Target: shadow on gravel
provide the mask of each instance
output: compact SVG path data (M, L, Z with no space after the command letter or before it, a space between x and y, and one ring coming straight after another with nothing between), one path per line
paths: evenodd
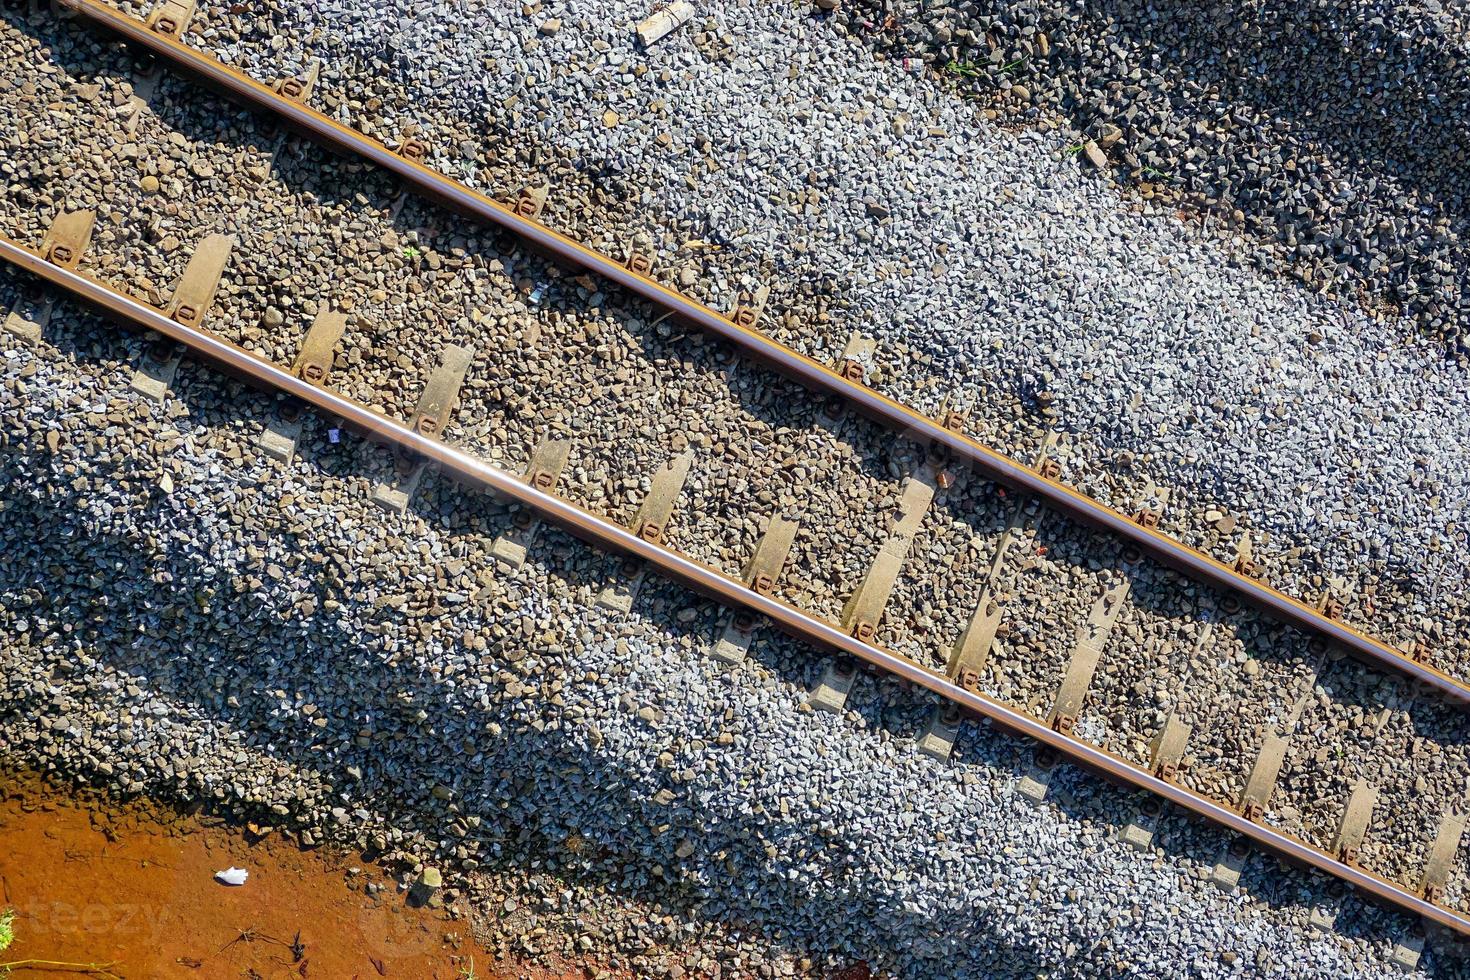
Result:
M332 806L368 806L390 827L447 842L452 857L434 858L398 837L359 833L360 845L406 871L413 857L473 868L541 869L657 905L680 921L715 920L772 937L843 933L811 925L861 920L890 937L886 947L945 968L962 966L966 949L986 950L985 963L1010 962L1017 977L1056 967L988 921L997 909L967 904L933 919L903 910L904 890L874 873L870 855L834 839L816 815L754 815L712 826L698 796L705 779L682 785L645 764L597 752L585 723L565 714L554 691L585 682L570 649L572 627L527 615L525 582L499 577L495 594L441 607L453 585L442 580L443 562L497 533L507 523L500 505L431 477L414 511L450 551L416 566L411 558L425 531L412 518L402 524L401 552L425 577L331 557L320 534L303 525L306 502L271 508L281 493L270 469L247 463L241 489L259 488L260 506L241 498L240 540L201 539L188 511L155 488L138 510L99 521L81 508L109 485L149 486L149 451L118 460L86 489L67 485L41 439L5 419L10 448L0 479L0 540L32 544L7 548L0 569L6 635L29 640L15 655L44 661L54 682L75 678L70 659L81 649L158 695L190 703L199 717L226 726L254 749L322 782L292 805L322 821ZM866 728L911 738L926 721L930 702L889 679L864 678L852 701ZM691 596L674 585L650 584L635 614L657 624L669 646L695 655L713 633L716 609L699 599L694 621L678 621ZM295 790L288 781L249 792L240 804L209 798L204 788L139 770L133 777L242 821L302 827L270 806ZM971 724L961 738L956 760L1016 778L1030 766L1028 745ZM558 557L560 588L591 596L612 563L555 531L544 535L536 550ZM208 561L205 549L263 547L267 539L286 542L286 579L304 582L297 606L274 605L259 584L274 576L268 559L243 559L234 569ZM1119 791L1083 773L1063 769L1051 801L1074 821L1110 823L1107 800ZM752 658L783 684L806 690L823 667L821 657L784 640L756 644ZM1254 900L1294 908L1319 888L1257 856L1242 881ZM1157 839L1165 854L1203 867L1217 860L1224 839L1211 828L1171 817ZM52 700L14 672L6 689L0 723L14 733L51 718ZM460 668L481 676L495 699L475 702L447 666L461 631L484 635L502 633ZM61 358L115 366L118 343L53 327L48 336ZM246 392L217 410L191 412L189 422L252 432L265 399ZM811 859L831 885L814 894L766 856L767 843L785 853L821 840ZM1112 971L1122 950L1079 934L1074 975ZM192 368L180 374L182 404L208 403L219 377ZM304 461L360 485L360 453ZM354 597L370 584L406 599L370 605ZM424 639L414 647L395 646L386 629L406 633L416 621ZM60 768L86 778L90 765L75 758ZM708 739L726 726L713 703ZM684 860L673 852L687 836L698 844ZM929 936L931 955L914 946L915 936ZM173 759L157 758L158 771L172 772Z
M271 470L249 463L228 519L236 537L203 541L187 510L157 487L149 448L95 469L90 487L63 478L38 434L21 432L6 412L7 453L0 475L0 535L7 544L0 566L0 590L9 637L28 636L56 680L71 677L70 656L83 649L148 689L191 704L202 718L227 726L254 748L324 782L298 804L321 818L360 790L348 767L359 769L372 808L390 824L446 841L459 867L543 868L673 909L681 917L760 927L777 939L799 925L863 921L891 936L888 948L908 951L915 935L931 937L930 963L954 966L964 954L946 943L984 950L986 962L1010 961L1016 976L1033 976L1048 965L979 912L940 922L902 909L904 890L876 877L866 856L832 840L818 858L831 887L813 895L766 857L766 844L824 839L815 818L752 816L733 826L710 829L693 785L659 776L674 801L655 802L655 782L627 761L598 753L586 725L564 712L552 686L581 684L568 627L527 614L531 589L500 576L490 595L450 603L443 567L507 525L501 506L431 479L392 542L404 562L364 568L353 556L332 556L300 503L269 511L249 495L280 502L284 493ZM700 648L712 634L715 614L707 602L691 624L677 620L689 598L673 587L650 588L638 608L675 645ZM547 534L538 548L564 555L559 587L591 595L611 565L559 534ZM855 705L869 726L908 736L921 729L928 707L879 680L892 694ZM62 358L111 366L125 357L109 326L90 334L54 324L47 337ZM971 729L960 748L964 762L1019 774L1030 751L1008 737ZM50 696L8 677L0 720L12 731L52 718ZM755 657L782 683L807 688L821 661L784 641L758 650ZM435 658L468 635L491 637L465 664L497 697L475 702ZM270 410L264 397L232 397L221 414L194 410L187 421L246 431ZM201 798L202 786L181 791L240 820L281 823L271 809L280 787L267 785L236 804ZM1057 801L1075 820L1106 819L1092 800L1107 788L1077 775ZM147 494L145 507L87 518L82 502L103 493L97 482ZM1189 826L1161 837L1167 850L1213 864L1218 837ZM1298 879L1261 870L1252 894L1280 906L1300 901ZM304 461L363 489L364 454L343 452ZM270 541L289 541L285 563L247 557L224 575L212 549L236 556ZM184 406L211 401L219 378L185 369L178 386ZM424 535L420 518L458 552L424 559L415 552ZM746 411L774 426L779 423L770 390L745 402ZM669 346L647 326L629 328L647 357ZM267 579L295 582L290 605L272 605ZM1107 952L1080 950L1075 968L1112 969ZM299 186L298 193L347 200L358 190ZM364 846L390 857L403 846L370 833ZM887 457L863 457L871 477L887 479ZM676 856L681 830L698 840L689 860ZM400 647L388 632L409 633L416 623L421 645ZM453 231L430 232L429 247L448 252ZM371 585L386 595L377 605L354 598ZM700 359L695 370L717 373L719 358ZM81 62L63 66L74 77L88 77Z
M1054 106L1080 131L1097 138L1111 125L1122 137L1108 151L1110 171L1138 186L1176 188L1232 226L1231 213L1239 208L1251 233L1279 247L1287 262L1312 287L1344 286L1348 268L1375 293L1406 309L1464 353L1467 269L1465 204L1470 195L1463 149L1445 134L1463 126L1470 108L1466 45L1439 4L1352 4L1307 0L1283 4L1073 4L1045 7L1005 0L995 4L916 3L912 0L857 0L841 14L865 44L899 55L921 55L954 78L980 78L979 93L1000 98L1002 109L1027 124ZM1021 82L1037 95L1018 104L1004 91ZM1051 40L1044 55L1034 42L1038 31ZM963 44L957 28L974 32Z
M224 516L239 538L201 538L188 510L157 487L151 446L95 467L86 486L74 486L37 433L21 431L7 409L4 430L9 446L0 476L1 603L8 658L47 665L42 675L63 686L78 679L72 660L82 650L143 688L145 704L157 697L186 702L200 718L225 726L253 749L322 781L321 788L301 791L287 778L248 788L242 801L228 801L231 764L222 758L177 762L201 751L191 738L129 775L164 793L244 821L290 828L304 822L271 811L282 800L328 824L332 806L368 806L391 827L448 842L450 865L563 874L666 909L679 921L713 919L740 929L761 929L777 943L800 924L807 935L843 933L811 924L862 921L892 937L885 947L923 958L912 937L930 935L937 955L953 959L956 921L932 921L903 911L902 894L870 871L867 856L834 842L817 857L831 886L816 893L790 880L764 853L768 841L788 850L825 836L799 812L710 827L698 799L701 784L649 778L594 750L586 725L566 715L550 688L583 683L568 644L571 626L527 618L522 584L503 578L494 595L443 607L442 561L425 561L418 583L398 570L334 558L306 522L307 501L275 509L280 490L267 467L244 464L241 496ZM459 554L465 541L485 542L507 524L501 506L431 477L414 512ZM17 669L7 672L0 722L12 734L56 721L56 703ZM100 363L120 375L118 338L61 326L65 313L48 329L46 359ZM471 701L454 675L430 669L437 653L457 646L461 630L487 635L500 625L504 634L463 668L482 676L497 700ZM1013 965L1015 976L1034 976L1045 965L981 915L961 914L963 943ZM639 609L660 624L670 645L704 643L713 612L707 603L696 627L680 625L671 613L690 600L674 586L648 588ZM611 562L558 533L547 533L537 549L573 557L561 587L586 593L600 586ZM250 432L267 405L262 397L245 392L220 411L192 411L175 426L209 425ZM783 683L804 684L815 661L783 644L762 657ZM175 387L184 406L210 401L219 376L186 366ZM143 505L87 517L84 506L118 485L143 498ZM51 761L68 774L97 779L83 751L47 737L38 744L63 745ZM288 560L243 559L234 568L209 556L267 544L285 541ZM278 573L302 585L292 605L278 605L260 586ZM1011 742L1005 738L969 750L980 764L1005 767ZM359 840L392 862L414 847L374 832ZM409 518L394 539L410 563L424 530ZM306 462L355 481L354 454ZM370 584L408 598L374 606L354 597ZM414 647L397 646L386 630L409 633L417 622L424 641ZM214 796L185 776L195 768L215 771ZM686 834L699 843L688 860L673 853ZM654 800L660 781L676 798L666 805ZM178 717L169 712L142 723L151 727ZM360 616L362 635L345 625Z
M1462 214L1455 204L1465 192L1465 162L1444 151L1444 127L1470 112L1470 89L1465 72L1466 51L1452 36L1410 37L1395 28L1404 17L1402 8L1386 18L1363 7L1348 15L1326 3L1309 2L1292 5L1260 5L1244 24L1236 19L1240 11L1222 5L1207 13L1191 6L1171 5L1144 8L1130 3L1107 3L1086 8L1096 25L1111 24L1141 53L1141 64L1162 64L1212 96L1193 102L1179 99L1178 110L1205 118L1286 121L1312 141L1313 149L1355 173L1363 192L1371 196L1384 175L1447 215ZM1190 57L1224 32L1229 32L1230 42L1215 49L1212 57ZM1273 38L1297 38L1287 57L1278 57ZM1377 76L1364 73L1365 64L1378 68Z

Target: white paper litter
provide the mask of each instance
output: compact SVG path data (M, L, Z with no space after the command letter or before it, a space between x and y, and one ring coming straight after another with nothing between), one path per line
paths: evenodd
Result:
M239 886L244 884L248 877L248 871L232 866L225 870L216 872L214 876L216 880L223 884L233 886Z

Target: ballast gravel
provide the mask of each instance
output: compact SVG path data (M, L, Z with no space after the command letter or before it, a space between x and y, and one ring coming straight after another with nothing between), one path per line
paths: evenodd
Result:
M1056 809L1024 810L1012 794L1030 750L988 733L967 733L956 770L936 770L908 746L928 708L885 684L861 684L848 713L835 719L800 708L822 662L783 644L762 647L748 677L719 675L696 657L711 617L673 589L652 589L627 624L584 611L613 564L554 536L520 577L497 578L484 550L497 510L476 511L439 485L401 522L364 508L364 451L336 451L319 430L289 477L255 468L250 422L270 412L258 399L212 404L219 378L186 379L161 414L113 402L135 351L88 332L60 345L108 366L107 395L66 388L74 362L5 393L66 393L35 419L60 437L80 414L119 427L104 438L67 437L99 457L57 465L50 439L18 425L7 539L33 545L8 552L15 636L6 696L21 758L142 788L271 812L307 834L375 835L411 877L427 861L487 864L565 849L571 871L723 924L750 922L794 957L729 965L729 976L787 971L808 949L832 967L857 957L904 975L1169 974L1316 971L1375 974L1406 923L1347 903L1343 937L1308 938L1305 911L1327 892L1264 861L1230 897L1201 881L1225 843L1215 832L1169 823L1152 863L1112 841L1131 804L1114 790L1060 774ZM1072 170L1056 134L998 132L950 97L784 10L732 5L645 54L628 47L629 6L560 4L560 27L498 5L459 4L402 13L389 59L343 14L316 7L323 48L355 51L415 111L424 134L507 123L483 118L485 74L454 81L446 67L519 57L518 104L541 100L562 54L545 37L589 48L578 99L550 99L539 122L549 158L615 173L579 221L641 209L652 223L705 237L678 281L723 302L757 273L834 313L806 324L779 321L785 338L827 357L855 325L890 343L879 384L933 401L951 386L979 398L977 426L1011 438L992 406L1021 400L1092 436L1072 479L1106 499L1131 500L1147 475L1171 482L1188 509L1184 532L1205 534L1229 516L1276 537L1257 549L1304 593L1317 570L1346 571L1376 546L1386 554L1363 578L1387 592L1405 631L1459 598L1423 549L1458 505L1453 475L1464 380L1426 348L1371 346L1404 335L1245 271L1168 216L1129 214L1114 193ZM635 57L657 62L672 151L664 158L633 105L589 106L588 94L639 83ZM140 632L79 653L77 617L145 582L111 628ZM1359 416L1317 379L1368 370ZM173 453L141 489L113 483L147 453ZM436 143L437 163L459 154L489 170L484 141ZM54 572L81 557L117 556L87 577ZM109 448L132 424L154 434L157 446ZM1296 489L1271 486L1281 457L1303 468ZM280 32L270 56L285 61L312 45ZM1280 446L1263 444L1257 415L1278 419ZM359 123L395 103L338 107ZM1290 557L1297 546L1326 550L1323 567ZM45 370L35 354L15 353L14 373ZM495 175L535 165L512 150ZM34 589L46 574L67 582L56 597ZM227 779L220 759L254 772L249 781ZM320 760L353 757L335 782ZM73 664L107 675L99 694ZM1351 497L1336 485L1344 469L1359 479ZM1409 401L1441 417L1384 409ZM790 170L796 145L815 170ZM146 711L118 704L135 687ZM227 601L207 581L228 574ZM614 194L643 185L642 201Z
M987 117L1025 125L1058 114L1075 134L1069 151L1151 199L1178 204L1227 235L1245 235L1257 248L1252 260L1261 269L1283 266L1312 289L1330 290L1350 302L1405 311L1462 360L1470 353L1465 317L1467 158L1464 148L1442 134L1466 123L1468 14L1463 5L1395 0L1303 0L1179 6L1002 0L987 4L899 0L850 0L839 6L840 28L892 58L920 62L985 107Z
M983 726L966 725L951 764L916 751L929 704L888 681L861 677L843 715L811 711L805 700L824 659L762 630L746 666L727 671L703 654L710 631L685 627L682 611L704 604L676 587L652 583L627 620L587 608L615 563L551 532L518 573L490 573L489 535L509 523L503 508L432 477L413 514L387 519L371 504L355 437L328 438L329 422L309 421L302 457L287 469L261 460L253 443L267 401L186 362L167 401L158 408L126 390L138 341L64 307L40 350L5 348L2 384L6 447L0 513L5 760L208 806L301 836L368 847L409 884L425 867L447 867L507 956L593 949L644 975L775 976L827 972L860 960L897 977L1143 976L1378 976L1411 923L1259 856L1251 859L1241 890L1224 893L1206 879L1227 837L1166 811L1153 852L1141 855L1117 839L1138 801L1064 767L1055 771L1049 802L1037 807L1016 794L1032 748ZM1315 935L1304 924L1321 903L1340 909L1339 930ZM505 890L507 869L533 876L486 908L481 874ZM533 893L537 917L508 916ZM611 895L653 911L619 911Z
M1464 669L1466 532L1470 377L1407 318L1375 317L1257 269L1252 238L1221 238L1180 221L1174 204L1121 194L1069 152L1076 137L1042 119L1033 127L999 129L973 101L924 75L922 58L877 60L865 42L803 5L723 3L645 51L630 27L648 11L639 3L572 0L556 4L313 4L233 16L215 12L202 22L197 42L265 78L321 58L330 112L387 139L411 130L433 145L436 165L499 194L549 179L553 190L547 221L617 253L632 234L648 232L672 281L719 307L733 303L735 290L765 280L773 290L773 333L814 356L831 360L854 329L882 340L877 386L932 410L946 392L974 400L973 428L995 444L1027 457L1036 443L1014 431L1017 403L1081 437L1066 479L1125 510L1149 478L1174 493L1163 526L1228 561L1247 535L1272 584L1313 601L1330 585L1349 595L1348 618L1395 642L1420 638L1452 669ZM1464 277L1433 288L1448 306L1461 301Z

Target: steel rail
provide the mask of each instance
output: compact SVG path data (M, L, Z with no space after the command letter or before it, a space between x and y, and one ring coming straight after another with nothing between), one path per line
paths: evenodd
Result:
M556 496L541 491L514 474L417 431L333 390L313 386L284 368L204 330L183 326L154 308L85 275L62 268L13 241L0 236L0 257L123 322L181 342L193 353L269 392L293 396L327 418L338 419L368 436L432 461L463 484L490 490L530 508L596 547L642 559L668 577L727 605L743 607L765 617L798 639L851 655L1054 750L1071 761L1121 783L1147 791L1252 840L1285 859L1317 868L1384 902L1465 935L1470 935L1470 918L1411 893L1395 882L1341 861L1294 836L1250 820L1239 813L1154 774L1095 745L1057 732L1039 719L951 683L945 676L897 653L858 640L833 623L815 617L779 599L760 594L738 580Z
M1215 587L1236 593L1246 602L1271 615L1338 644L1358 658L1381 664L1470 708L1470 684L1417 661L1391 645L1342 622L1167 535L1141 525L1128 516L968 437L770 338L732 322L727 316L545 226L437 171L399 154L375 139L342 124L221 63L213 57L163 35L98 0L59 0L60 5L144 48L223 91L275 116L331 147L358 156L391 171L432 198L502 228L547 253L596 274L649 301L680 320L726 339L767 364L815 389L832 394L923 443L937 442L987 477L1043 499L1049 505L1081 521L1126 538L1160 562Z

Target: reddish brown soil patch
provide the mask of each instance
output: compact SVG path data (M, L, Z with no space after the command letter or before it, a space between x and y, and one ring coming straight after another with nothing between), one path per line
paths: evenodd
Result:
M15 908L15 942L0 961L34 958L74 961L112 961L114 973L127 978L289 978L457 980L473 955L477 976L486 980L507 974L472 940L468 920L452 920L441 910L409 907L393 881L359 857L326 849L304 851L276 834L254 843L239 829L204 824L167 810L136 804L119 805L60 792L33 778L0 773L0 905ZM241 887L222 886L212 876L231 865L249 870L249 880ZM376 897L366 893L369 880L384 886ZM563 976L588 976L580 968Z

